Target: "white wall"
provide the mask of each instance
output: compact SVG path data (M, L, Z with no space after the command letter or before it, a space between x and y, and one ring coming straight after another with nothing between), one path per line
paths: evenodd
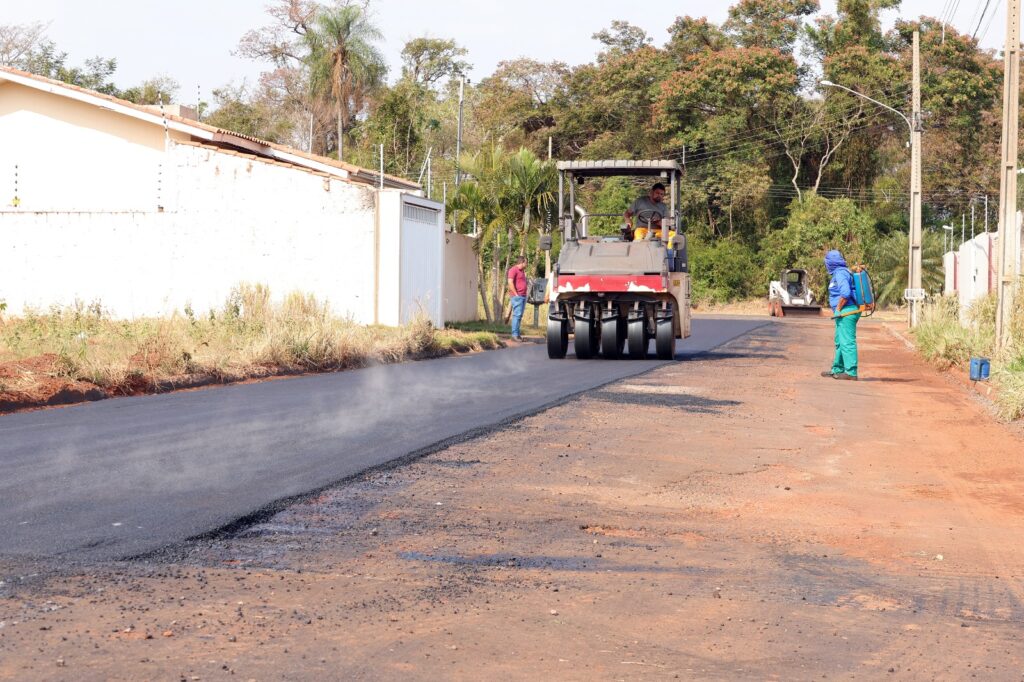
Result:
M478 306L478 297L479 275L474 247L477 238L466 235L448 232L445 236L445 244L444 261L445 265L444 294L444 318L446 322L456 322L473 321L479 319Z
M944 282L943 295L950 295L956 293L957 289L957 264L958 252L954 251L950 251L943 254Z
M957 260L957 292L962 310L969 307L974 301L985 296L992 290L994 283L991 271L995 269L994 261L998 256L994 247L995 237L994 233L982 233L960 245Z
M425 314L437 326L443 326L444 228L444 208L441 203L395 190L378 191L379 245L379 276L377 280L379 308L378 322L387 325L395 325L408 322L419 314Z
M188 136L108 109L0 80L0 296L13 312L96 300L118 317L163 315L190 305L198 312L220 307L232 288L243 282L266 284L277 299L297 290L328 300L336 312L362 323L401 324L423 310L437 326L444 322L444 210L441 204L395 190L384 190L281 163L196 144ZM404 215L407 204L421 209L417 218ZM13 201L15 166L18 174L18 205ZM433 218L424 223L422 209Z
M163 315L190 303L197 312L220 306L232 287L241 282L266 283L277 298L297 289L328 300L336 312L367 324L374 321L373 297L374 189L289 167L190 145L174 144L168 155L167 211L163 212L36 212L24 210L0 212L0 295L16 314L27 306L41 308L78 301L99 301L119 317Z

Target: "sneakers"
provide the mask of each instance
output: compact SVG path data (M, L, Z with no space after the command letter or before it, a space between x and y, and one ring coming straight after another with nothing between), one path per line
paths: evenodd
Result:
M830 371L825 371L821 372L821 376L827 378L834 378L835 374L831 371L829 370Z
M521 343L525 340L520 336L511 336L510 340L517 343Z
M858 378L845 373L834 374L833 378L838 379L836 380L857 381Z

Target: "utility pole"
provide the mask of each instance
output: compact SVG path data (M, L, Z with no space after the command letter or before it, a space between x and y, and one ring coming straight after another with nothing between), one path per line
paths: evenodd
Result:
M974 197L971 200L971 210L972 242L975 237L975 210Z
M1019 94L1020 0L1007 0L1007 14L1004 59L1002 150L1000 172L1000 208L998 228L999 249L997 291L996 339L998 348L1006 348L1011 342L1011 317L1014 305L1014 291L1020 267L1019 240L1017 220L1017 157L1019 114L1018 98Z
M460 77L459 92L459 101L457 131L455 167L455 190L457 195L461 180L461 152L463 128L464 98L464 88L466 81L465 76ZM458 223L458 211L453 211L452 217L453 231ZM447 200L446 181L444 184L444 204L447 205Z
M909 257L908 289L906 296L908 303L908 323L912 329L919 323L920 311L924 296L922 288L922 238L921 215L921 95L920 68L920 41L919 30L913 33L913 54L912 71L913 84L911 137L912 157Z
M459 88L459 101L456 148L456 153L455 166L456 170L455 175L455 186L457 191L461 181L461 174L460 159L462 142L463 128L464 98L464 88L466 81L465 77L461 77Z

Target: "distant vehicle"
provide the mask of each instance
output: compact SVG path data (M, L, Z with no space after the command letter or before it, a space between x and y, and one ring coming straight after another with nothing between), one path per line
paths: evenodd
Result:
M821 305L816 301L813 293L808 285L808 275L806 270L800 269L788 269L783 271L779 280L770 282L769 295L769 314L774 317L782 317L795 314L814 315L820 315Z
M547 325L547 346L550 359L565 358L571 334L577 359L586 359L600 355L607 358L647 359L650 342L653 338L657 358L669 360L675 357L676 339L690 336L690 275L680 212L681 167L674 160L610 160L606 161L564 161L557 164L559 176L558 224L563 233L563 244L553 273ZM620 236L589 236L588 219L594 217L618 217L608 214L589 214L576 203L575 186L595 177L637 177L668 184L668 215L636 215L637 224L651 226L659 219L664 230L648 229L647 237L634 242L629 230L622 230ZM550 235L546 237L541 247L550 249Z

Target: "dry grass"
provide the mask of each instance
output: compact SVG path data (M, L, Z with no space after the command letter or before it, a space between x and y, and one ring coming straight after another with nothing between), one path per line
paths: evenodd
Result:
M958 303L955 298L941 298L925 307L921 322L913 332L919 349L924 356L942 368L956 367L963 372L972 357L990 357L992 365L992 377L997 389L996 402L1001 418L1012 420L1024 417L1024 287L1017 295L1012 327L1016 345L1000 351L996 349L995 334L996 299L991 295L974 303L966 313L966 324L961 324Z
M227 381L292 372L331 371L499 346L495 334L436 330L425 317L399 328L360 325L332 314L326 304L309 295L295 293L274 304L266 287L245 285L235 288L221 309L200 317L190 310L161 319L112 320L98 304L52 309L46 312L33 312L19 318L0 319L0 363L47 357L48 376L91 383L113 393L135 393L165 384L186 383L198 376ZM7 377L0 389L24 393L30 375Z

